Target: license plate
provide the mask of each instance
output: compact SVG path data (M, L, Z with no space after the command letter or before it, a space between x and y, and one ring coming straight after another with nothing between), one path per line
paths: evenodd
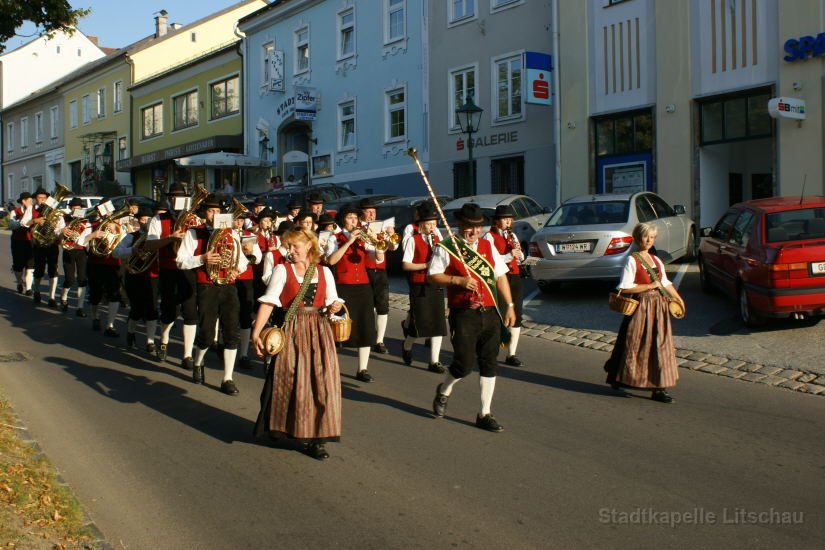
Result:
M556 244L556 253L573 253L590 252L592 245L590 242L577 242L575 243L562 243Z
M811 268L811 272L813 276L821 275L825 275L825 262L813 262L810 264Z

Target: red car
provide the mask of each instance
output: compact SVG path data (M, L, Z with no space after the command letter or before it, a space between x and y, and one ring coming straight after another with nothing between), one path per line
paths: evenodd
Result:
M802 197L778 197L748 201L734 205L723 215L715 227L703 229L698 258L701 284L705 291L715 287L738 299L741 318L747 326L763 325L769 318L802 318L825 315L825 196Z

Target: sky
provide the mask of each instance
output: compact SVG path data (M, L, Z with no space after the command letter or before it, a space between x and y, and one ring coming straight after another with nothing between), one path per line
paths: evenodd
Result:
M186 25L234 4L240 0L71 0L72 8L90 8L92 13L79 22L78 27L84 34L99 37L99 45L114 48L121 48L154 33L154 15L164 8L168 13L169 23L179 23ZM32 40L34 36L16 36L8 41L6 51L10 51ZM31 35L35 30L33 25L28 24L17 30L18 35Z

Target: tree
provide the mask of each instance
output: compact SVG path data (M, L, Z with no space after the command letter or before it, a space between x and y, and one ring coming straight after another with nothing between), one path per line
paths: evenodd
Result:
M51 38L57 31L65 31L72 34L78 21L90 13L90 9L73 9L68 0L0 0L0 54L5 50L7 41L16 35L16 30L27 21L34 23L41 34Z

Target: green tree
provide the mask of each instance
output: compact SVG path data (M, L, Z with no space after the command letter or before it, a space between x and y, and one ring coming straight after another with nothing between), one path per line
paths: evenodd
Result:
M50 37L59 31L74 32L74 28L79 20L91 12L87 9L73 9L68 0L0 0L0 54L5 50L7 41L16 35L16 31L26 20L36 25L38 32Z

